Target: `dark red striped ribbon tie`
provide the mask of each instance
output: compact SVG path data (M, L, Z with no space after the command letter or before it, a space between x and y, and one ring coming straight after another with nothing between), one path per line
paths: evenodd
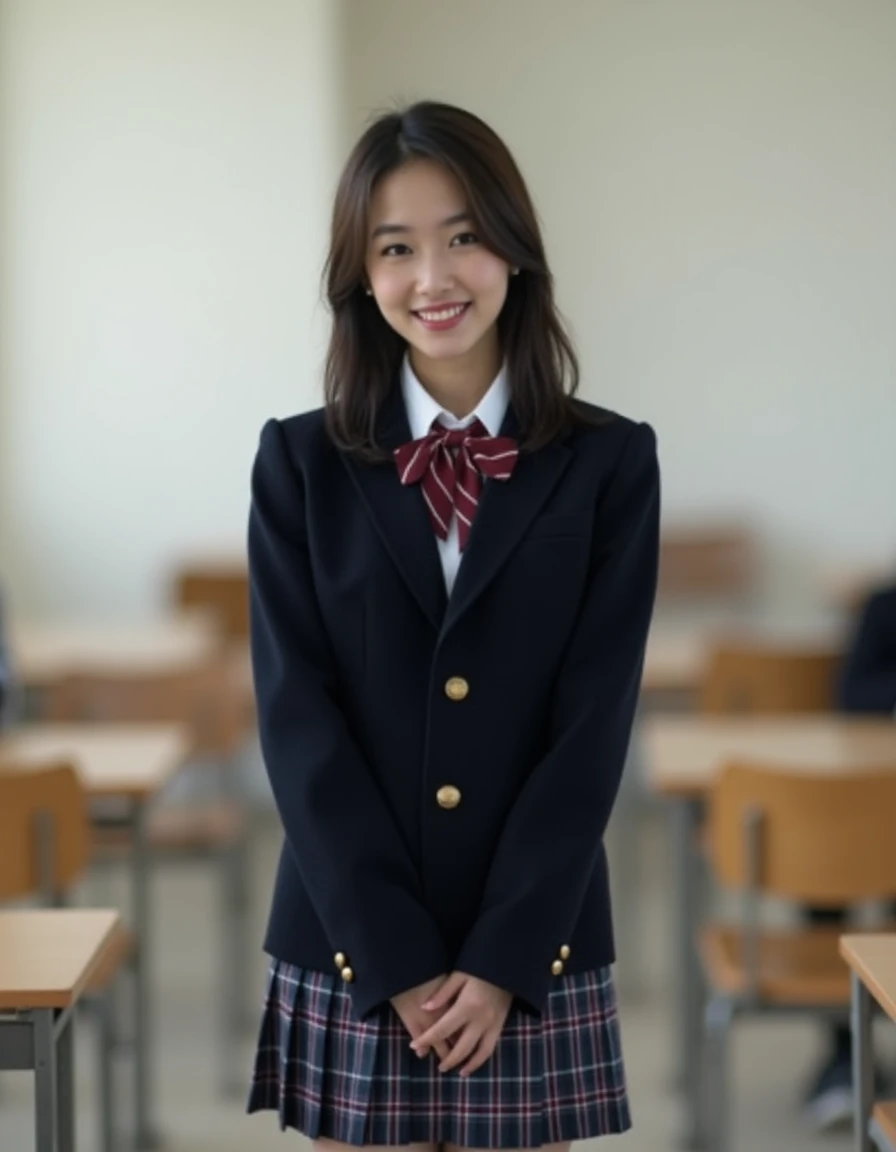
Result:
M401 483L405 485L420 483L434 532L442 541L447 539L453 509L457 516L460 552L465 549L482 488L482 479L509 480L517 461L519 452L517 441L508 437L491 437L478 418L464 429L448 429L435 420L427 436L400 446L394 452Z

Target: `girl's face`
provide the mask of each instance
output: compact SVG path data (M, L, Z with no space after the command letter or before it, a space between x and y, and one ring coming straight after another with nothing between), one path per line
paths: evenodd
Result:
M366 269L369 285L383 318L409 344L414 367L424 370L436 362L467 360L471 370L488 360L496 372L500 363L496 322L507 295L509 265L484 246L478 236L460 185L443 167L429 160L413 160L383 178L376 187L370 205Z

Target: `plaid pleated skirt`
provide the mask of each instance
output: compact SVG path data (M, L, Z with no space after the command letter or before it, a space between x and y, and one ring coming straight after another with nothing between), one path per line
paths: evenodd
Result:
M450 1142L464 1148L528 1148L622 1132L631 1126L625 1080L615 993L609 968L559 978L540 1018L512 1008L493 1056L471 1076L462 1079L455 1070L440 1074L433 1054L421 1060L411 1050L404 1026L388 1004L364 1022L355 1015L349 995L334 975L306 970L275 960L271 964L247 1111L276 1110L281 1129L294 1128L311 1139L326 1138L357 1146Z

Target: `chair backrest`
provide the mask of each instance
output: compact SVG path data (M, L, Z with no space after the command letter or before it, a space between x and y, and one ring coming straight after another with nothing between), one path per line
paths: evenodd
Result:
M229 663L223 658L208 665L173 672L129 673L76 673L48 688L42 696L42 715L47 721L62 723L176 723L188 726L193 734L195 755L228 756L237 750L244 736L244 708Z
M73 766L65 762L55 762L36 767L5 760L0 766L0 900L19 899L36 895L48 896L65 890L81 877L89 861L90 839L86 797Z
M708 817L709 848L713 869L721 884L740 889L754 886L759 892L815 906L838 907L866 900L887 899L896 896L896 852L894 848L894 821L896 817L896 764L887 769L833 775L786 766L738 762L727 765L717 779L710 794ZM755 846L755 863L751 863L751 835Z
M706 600L745 600L754 591L758 572L755 539L751 530L738 524L671 528L663 527L660 542L658 588L658 600L698 602Z
M176 573L174 583L174 600L177 607L186 609L197 608L208 609L214 614L224 635L230 640L245 640L249 634L249 614L248 573L245 565L231 564L186 565Z
M837 649L804 648L766 644L756 641L718 641L710 652L699 692L699 709L706 714L750 714L799 713L829 711L834 707L836 678L843 654Z

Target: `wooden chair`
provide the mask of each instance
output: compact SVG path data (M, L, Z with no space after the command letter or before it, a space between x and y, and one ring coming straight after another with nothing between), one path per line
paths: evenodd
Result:
M43 717L54 722L171 722L190 726L197 760L210 765L217 788L215 795L189 803L161 805L150 811L146 836L155 860L212 862L220 879L222 940L220 950L220 1003L224 1033L218 1049L222 1090L229 1094L239 1092L238 1043L251 1015L245 1000L249 990L248 932L247 928L250 813L234 784L233 773L244 736L243 715L228 664L223 660L212 665L169 673L115 675L81 674L68 677L46 693ZM95 819L94 860L99 863L119 860L131 850L131 832L113 819Z
M758 567L754 535L748 528L737 523L683 527L664 527L661 533L659 563L658 602L702 603L708 601L746 601L755 591Z
M896 768L837 776L790 767L740 763L728 765L721 773L710 796L707 845L712 873L720 884L741 894L741 915L735 924L710 923L700 933L699 954L709 996L706 1011L707 1049L703 1084L713 1152L726 1152L731 1147L726 1078L727 1037L734 1017L751 1012L806 1012L845 1016L849 1003L849 974L838 952L839 926L768 930L760 924L760 898L767 896L819 907L839 907L896 897L896 855L893 851L893 814L896 810Z
M836 679L842 657L840 650L809 649L747 639L720 641L711 650L698 695L699 710L706 714L752 714L763 715L828 711L834 707Z
M73 767L66 762L50 763L40 767L3 762L0 773L0 901L41 898L47 904L64 904L68 891L83 878L90 860L91 846L87 801ZM98 1018L100 1033L99 1056L99 1115L101 1119L101 1145L104 1152L113 1152L116 1146L112 1060L116 1042L111 998L118 975L134 953L134 936L121 926L95 971L85 1001Z
M235 641L245 641L249 634L249 616L248 573L245 564L234 562L193 563L185 565L175 574L173 597L176 606L180 608L199 608L211 610L217 619L226 638Z

